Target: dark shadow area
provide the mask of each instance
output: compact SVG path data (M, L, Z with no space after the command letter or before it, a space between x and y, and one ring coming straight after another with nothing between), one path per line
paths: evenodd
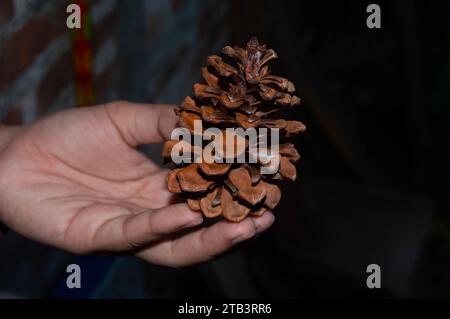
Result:
M298 168L299 179L293 184L285 183L281 205L275 210L276 222L267 233L236 248L213 262L178 270L150 265L131 257L113 257L93 264L104 267L98 270L92 265L93 285L80 296L96 298L174 298L178 297L231 298L394 298L429 297L446 298L450 296L450 150L448 127L450 120L450 29L448 16L450 2L379 1L382 17L382 29L369 29L366 24L368 2L342 1L214 1L204 6L196 1L170 1L171 5L153 1L119 1L116 8L116 22L113 26L116 55L114 62L114 80L108 87L116 93L98 101L119 98L142 102L178 103L191 92L193 83L200 80L200 68L209 54L217 54L225 44L243 45L253 35L278 53L279 59L273 66L273 73L293 80L303 104L289 112L290 116L305 123L309 130L294 141L302 156ZM77 260L83 264L83 258L42 247L10 233L2 241L0 251L8 254L9 261L0 263L1 278L0 289L6 296L43 297L80 297L61 288L67 262ZM366 269L371 263L381 266L382 289L368 289ZM39 252L32 266L13 267L15 262L23 265L28 251ZM160 147L144 147L144 151L159 162ZM39 287L30 288L30 283L37 275Z

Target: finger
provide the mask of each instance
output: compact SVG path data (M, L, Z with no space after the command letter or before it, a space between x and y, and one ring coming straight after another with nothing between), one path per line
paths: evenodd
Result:
M263 232L269 228L274 222L275 221L275 217L272 212L268 211L267 211L261 216L251 216L255 225L256 230L256 234L259 234Z
M176 126L177 118L173 111L174 105L156 104L140 104L122 101L107 103L104 107L107 112L110 119L128 144L135 146L142 144L160 143L170 139L171 133Z
M129 198L126 200L135 200L136 203L141 206L150 208L155 209L161 208L167 206L172 203L175 195L168 190L166 181L167 177L168 169L159 169L159 171L150 175L146 179L146 184L138 190L139 197L135 199Z
M234 223L226 221L221 221L207 228L203 228L195 231L176 239L165 241L155 246L146 249L139 252L137 256L149 262L176 267L180 267L206 261L214 258L239 243L252 237L259 232L266 230L274 221L272 213L265 213L263 216L255 218L249 217L238 223Z
M143 244L152 242L182 229L199 225L203 220L201 214L190 210L186 204L176 204L159 209L146 211L136 215L124 215L117 217L105 222L98 228L93 237L93 245L98 250L121 251L137 247Z

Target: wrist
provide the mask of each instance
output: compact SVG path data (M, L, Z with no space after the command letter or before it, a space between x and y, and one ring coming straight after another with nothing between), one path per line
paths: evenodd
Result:
M18 130L19 130L20 126L9 126L1 125L0 123L0 154L2 153L14 136Z
M18 130L19 130L20 126L10 126L0 125L0 161L1 159L1 155L13 138ZM0 210L0 236L6 232L7 230L6 225L5 227L2 223L2 216L1 207ZM0 192L2 191L1 189Z

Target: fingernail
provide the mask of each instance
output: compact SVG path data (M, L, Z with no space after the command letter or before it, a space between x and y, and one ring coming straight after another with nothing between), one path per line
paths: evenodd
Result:
M273 224L275 220L275 216L272 214L271 213L271 217L267 225L267 227L269 227Z
M265 231L269 228L271 227L275 220L275 216L272 214L270 214L266 221L263 223L258 224L256 231L257 231L257 234L259 234ZM265 218L266 216L264 215L260 217L257 218Z
M232 244L235 245L251 238L255 236L257 232L253 231L254 232L249 235L241 235L232 240Z
M186 227L193 227L199 225L203 222L203 217L199 216L201 217L196 218L192 220L186 224Z

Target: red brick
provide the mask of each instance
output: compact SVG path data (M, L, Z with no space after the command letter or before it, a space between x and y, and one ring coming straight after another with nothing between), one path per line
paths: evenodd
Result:
M114 10L106 16L98 25L93 25L92 40L92 47L94 52L98 52L104 42L110 35L114 34L117 20L117 12Z
M213 13L211 9L209 8L205 8L200 15L198 22L199 24L199 29L198 27L199 34L203 36L205 34L210 32L211 26L212 25L217 23L217 21L212 20Z
M163 29L164 27L164 22L160 16L154 13L150 13L148 16L147 21L148 28L147 31L147 35L145 39L146 46L150 46L153 42L159 35Z
M1 0L0 3L0 24L2 24L9 18L13 16L14 12L14 5L13 0Z
M94 79L94 93L97 101L103 101L108 91L111 87L112 80L111 82L111 80L116 62L114 60L113 63L106 68L103 73L98 76Z
M65 86L73 79L73 71L72 56L68 51L58 59L55 63L48 71L45 75L43 79L40 83L38 89L38 97L39 113L41 114L47 110L53 104L54 100Z
M9 125L19 125L23 123L23 119L22 112L19 107L14 107L9 110L1 121L2 124Z
M32 64L35 59L43 49L55 39L64 33L66 29L65 24L57 19L51 19L40 17L32 20L5 42L0 54L0 90L1 90L16 80L25 69Z
M99 0L90 0L89 3L89 7L91 8L98 4L99 2Z
M171 0L171 3L172 11L175 13L182 7L185 1L183 0Z

